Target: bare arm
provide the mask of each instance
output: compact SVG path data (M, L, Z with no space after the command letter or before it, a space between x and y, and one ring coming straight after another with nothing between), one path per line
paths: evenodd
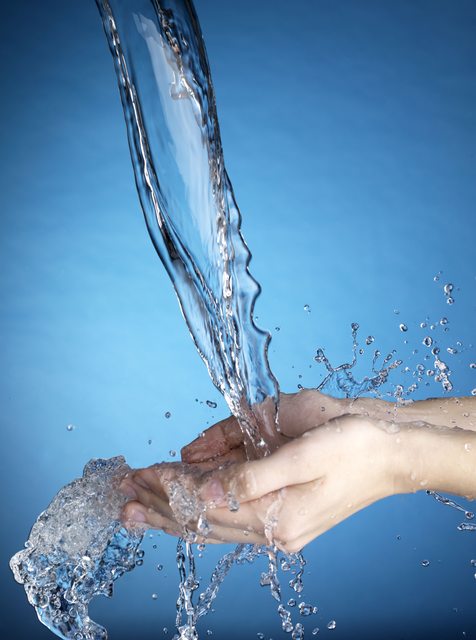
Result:
M135 472L125 483L124 492L135 501L127 504L123 515L126 521L141 521L151 527L158 528L180 535L180 520L169 502L168 488L178 481L207 505L207 518L212 528L203 540L210 542L269 542L270 512L277 520L272 532L273 540L285 551L295 551L351 515L378 500L391 495L429 489L461 495L471 499L476 499L476 431L453 426L440 426L417 420L413 422L382 420L377 416L367 417L346 414L305 430L302 434L290 439L265 459L246 462L241 462L190 475L185 467L155 466ZM316 421L311 408L312 402L330 416L337 407L333 399L326 405L326 396L319 394L313 397L307 393L290 397L307 398L301 415L300 403L288 398L287 413L281 416L283 432L297 434L299 424ZM228 421L227 434L221 443L221 450L239 433ZM241 504L238 511L228 509L231 495ZM208 433L209 444L214 444L215 433L212 428ZM193 458L194 447L192 443L186 451ZM195 525L192 520L187 526L192 529ZM432 410L438 407L430 400Z

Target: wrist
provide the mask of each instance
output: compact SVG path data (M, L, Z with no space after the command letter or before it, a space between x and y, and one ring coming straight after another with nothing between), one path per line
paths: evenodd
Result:
M394 493L412 493L422 490L435 490L464 496L470 499L476 499L476 432L435 426L420 422L406 423L400 425L399 432L394 435L392 462L394 473Z

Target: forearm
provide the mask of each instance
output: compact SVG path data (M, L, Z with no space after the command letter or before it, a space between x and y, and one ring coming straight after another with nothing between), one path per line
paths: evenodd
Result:
M347 410L350 414L367 416L376 419L381 419L397 423L423 421L438 426L450 428L458 427L465 430L476 432L476 397L438 398L418 401L407 404L394 403L368 398L360 398L349 400L343 400L343 410Z
M476 499L476 432L457 428L438 427L422 423L403 423L398 433L394 435L393 463L395 470L395 493L408 493L426 489L441 491L463 496L471 500Z

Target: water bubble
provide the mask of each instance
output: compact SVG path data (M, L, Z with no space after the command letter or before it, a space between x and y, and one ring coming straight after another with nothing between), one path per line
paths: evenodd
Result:
M428 567L430 565L430 561L426 559L425 559L421 561L421 566L424 567Z
M336 627L336 621L334 620L332 620L328 622L327 627L330 630L334 630Z
M374 341L374 337L370 335L368 337L367 335L366 341L365 341L367 345L369 345L373 343Z
M309 313L311 311L310 306L309 304L305 304L303 308L304 308L304 311Z
M400 331L405 332L409 329L408 328L406 324L402 323L399 326Z
M169 456L171 457L175 457L176 455L176 451L172 449L169 452Z
M69 424L66 426L66 430L69 432L71 432L76 428L74 424Z
M433 344L433 340L430 336L426 336L423 340L422 342L425 346L429 347Z
M217 407L217 403L215 402L210 400L206 400L206 403L208 407L213 408L213 409Z
M169 419L171 417L171 413L170 411L166 411L164 415L165 415L165 418Z
M152 593L152 596L151 596L153 600L157 600L158 598L158 594L156 593Z

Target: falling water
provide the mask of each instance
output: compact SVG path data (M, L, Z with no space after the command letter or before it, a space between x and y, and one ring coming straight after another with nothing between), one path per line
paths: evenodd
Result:
M275 413L279 388L266 360L269 334L258 329L253 322L253 308L260 288L249 272L250 253L240 232L241 218L224 164L214 93L203 39L194 9L189 0L97 0L117 74L137 188L150 237L172 281L189 331L215 385L224 396L232 413L238 417L254 455L262 455L275 433Z

